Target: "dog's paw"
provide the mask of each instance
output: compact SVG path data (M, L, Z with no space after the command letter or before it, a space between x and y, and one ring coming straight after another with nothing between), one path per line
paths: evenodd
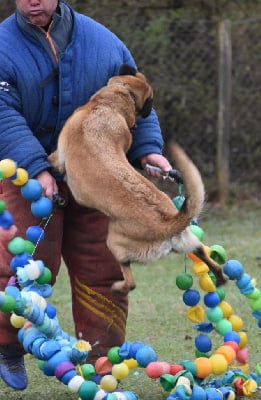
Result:
M129 292L135 289L136 285L135 284L131 285L132 286L127 285L126 281L122 280L123 281L118 281L113 283L111 287L112 292L114 296L124 296L128 295Z

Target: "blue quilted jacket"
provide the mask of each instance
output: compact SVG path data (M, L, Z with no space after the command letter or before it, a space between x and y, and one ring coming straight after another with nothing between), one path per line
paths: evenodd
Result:
M127 63L135 66L134 60L125 45L111 32L103 26L90 18L72 11L74 23L71 41L59 60L58 72L55 70L51 59L39 41L21 29L17 23L16 14L12 15L0 25L0 159L10 158L16 161L18 165L27 169L31 178L50 166L46 156L55 150L59 133L66 120L77 107L82 105L99 89L106 84L109 78L117 74L122 63ZM161 153L163 142L157 117L154 110L148 118L140 120L134 134L133 143L128 155L129 161L134 164L140 157L149 153Z

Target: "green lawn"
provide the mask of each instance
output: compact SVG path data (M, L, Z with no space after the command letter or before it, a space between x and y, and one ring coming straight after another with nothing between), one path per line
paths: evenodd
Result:
M178 363L183 360L195 358L194 338L197 333L186 316L187 307L182 300L182 291L178 289L175 283L177 274L185 271L185 263L184 256L172 254L166 259L149 266L133 266L137 286L136 290L130 294L130 305L127 332L127 340L134 341L140 340L154 348L158 355L158 360ZM228 259L237 259L243 264L247 273L257 280L257 287L261 288L261 206L257 203L228 208L225 212L215 208L206 208L200 218L199 222L205 233L204 243L210 246L216 244L222 245L226 250ZM36 361L32 356L26 355L26 362L29 378L29 387L21 393L12 391L0 382L0 399L20 400L51 399L60 400L77 399L76 395L69 393L68 389L54 378L49 378L43 375L36 365ZM241 294L231 280L225 288L227 301L231 304L235 313L243 319L244 324L243 329L247 332L250 357L250 370L254 371L257 363L261 362L261 331L257 326L257 321L252 317L248 299ZM143 400L166 400L167 394L160 386L159 382L150 380L141 369L135 369L120 385L121 389L134 391ZM63 329L72 334L73 330L71 317L70 294L66 270L62 267L52 300L58 310L58 317ZM210 333L214 349L222 343L222 337L215 333ZM192 273L191 262L187 260L186 265L187 272ZM198 289L197 277L194 275L194 287ZM255 398L261 398L261 391ZM203 296L203 291L199 289Z

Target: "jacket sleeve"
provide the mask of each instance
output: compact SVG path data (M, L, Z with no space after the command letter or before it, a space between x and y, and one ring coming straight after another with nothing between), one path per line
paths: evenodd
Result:
M10 83L5 81L5 79L0 72L0 144L0 159L8 158L14 160L18 166L26 169L30 177L34 177L40 172L50 167L50 165L47 161L47 155L44 149L32 132L21 112L21 104L19 96L15 86Z

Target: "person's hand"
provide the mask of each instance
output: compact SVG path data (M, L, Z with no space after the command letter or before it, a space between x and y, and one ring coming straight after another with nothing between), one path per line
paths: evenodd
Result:
M166 172L172 169L172 168L169 162L164 156L160 154L153 153L145 156L141 157L140 161L142 168L146 170L147 175L153 177L157 178L161 177L161 173L157 171L149 168L146 169L146 164L150 164L151 165L159 168L163 171Z
M58 187L56 181L52 175L47 171L44 171L42 172L36 176L36 179L41 183L43 190L43 195L47 197L51 200L53 200L53 195L54 193L58 193Z

